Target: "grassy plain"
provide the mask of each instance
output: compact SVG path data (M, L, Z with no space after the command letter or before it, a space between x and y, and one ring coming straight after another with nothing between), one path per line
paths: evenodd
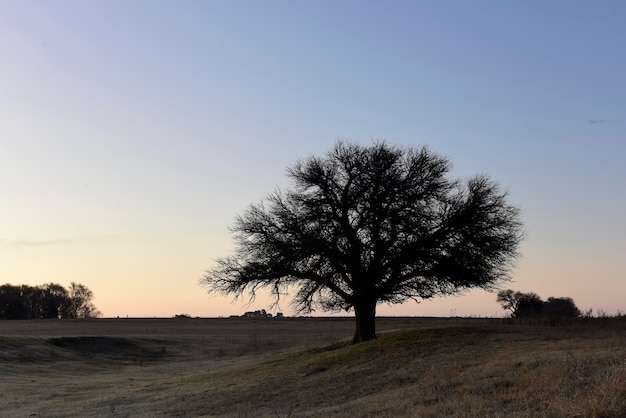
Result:
M180 416L319 416L517 417L626 417L626 317L524 323L494 319L378 318L379 339L353 346L348 343L354 327L353 318L211 319L129 319L0 321L0 415L21 417L98 416L129 417Z

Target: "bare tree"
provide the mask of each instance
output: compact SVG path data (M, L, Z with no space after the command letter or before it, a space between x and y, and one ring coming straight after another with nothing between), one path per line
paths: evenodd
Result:
M497 299L504 309L509 311L511 317L532 316L538 316L541 312L543 308L543 302L537 294L532 292L526 293L515 291L509 289L498 292Z
M323 157L311 157L297 162L286 171L293 184L289 190L273 192L265 201L251 206L234 224L236 251L232 257L218 259L216 267L206 273L201 282L211 292L240 296L246 293L253 299L260 288L268 288L278 302L281 296L295 289L294 306L301 312L311 312L317 307L331 311L354 309L356 320L355 343L375 338L376 306L380 303L396 304L411 299L418 301L441 295L455 294L473 288L494 289L499 283L508 279L523 235L519 209L507 203L507 193L486 176L475 176L465 180L450 178L451 165L448 160L424 147L419 149L394 147L385 142L376 142L370 147L340 142Z
M69 289L69 304L66 317L71 318L94 318L101 315L92 302L93 296L93 292L85 286L79 283L71 282Z
M506 289L508 290L503 290L498 292L497 296L497 300L505 311L509 311L509 316L515 316L519 302L519 298L518 296L520 292L516 292L510 289Z

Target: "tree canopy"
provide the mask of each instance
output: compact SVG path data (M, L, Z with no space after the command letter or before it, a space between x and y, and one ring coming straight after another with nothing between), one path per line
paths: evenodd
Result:
M200 282L212 293L256 296L257 289L266 288L274 295L276 303L292 290L294 307L302 312L310 312L318 308L329 311L354 310L356 319L355 343L375 338L375 317L377 303L397 304L410 299L418 301L441 295L451 295L473 288L494 289L509 278L523 234L519 208L507 203L507 193L487 176L477 175L464 180L450 177L451 162L427 148L397 148L383 141L368 146L339 142L325 156L300 159L286 171L292 186L286 190L277 190L260 203L251 205L245 213L237 218L233 227L236 246L234 255L218 259L215 267L207 272Z

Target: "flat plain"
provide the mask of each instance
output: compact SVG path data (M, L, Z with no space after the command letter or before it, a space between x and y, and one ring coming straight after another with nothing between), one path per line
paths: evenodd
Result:
M0 415L10 417L75 417L231 416L242 417L271 416L320 416L520 417L626 417L626 318L583 318L578 320L524 321L469 318L377 318L378 340L355 345L349 343L355 319L343 318L201 319L124 319L0 321Z

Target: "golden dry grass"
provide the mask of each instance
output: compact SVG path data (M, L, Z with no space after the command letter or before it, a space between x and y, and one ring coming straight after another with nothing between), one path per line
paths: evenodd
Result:
M505 323L499 320L400 318L380 318L378 340L353 346L347 343L354 323L350 318L289 319L260 321L230 319L49 321L6 321L0 324L0 410L3 416L282 416L320 416L527 417L626 417L626 320L622 318L585 319L563 323Z

